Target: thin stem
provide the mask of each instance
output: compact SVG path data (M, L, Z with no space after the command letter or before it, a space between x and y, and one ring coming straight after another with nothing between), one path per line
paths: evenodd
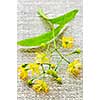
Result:
M59 52L56 48L56 52L60 55L61 58L65 60L69 65L70 62Z
M72 52L68 54L65 56L69 56L74 54L74 52Z
M42 66L43 64L46 65L52 65L49 63L43 63Z
M46 52L50 51L49 50L50 44L48 44Z
M57 48L55 38L54 25L49 21L47 20L49 19L45 19L44 16L42 16L48 23L49 24L51 28L53 33L54 43L54 47L55 49L62 59L64 59L67 63L71 63L58 51Z
M54 29L54 25L52 23L52 28L53 38L55 38L55 34ZM57 48L55 39L54 40L54 48L56 49Z
M50 69L50 65L49 68L47 69Z
M45 73L41 73L38 77L34 77L30 80L32 81L39 78L40 77Z
M45 73L45 70L42 63L41 65L43 73Z
M54 50L50 51L52 53L57 50L53 49ZM57 49L61 48L59 47L55 48Z
M76 51L74 51L70 53L65 56L69 56L75 54L80 54L80 52Z
M55 72L57 70L60 65L62 61L62 59L60 59L60 61L58 63L56 69L55 67Z
M54 47L56 51L60 56L60 57L66 61L67 63L71 63L58 51L58 49L57 48L55 38L54 41ZM55 37L54 32L54 25L52 25L52 27L53 37Z

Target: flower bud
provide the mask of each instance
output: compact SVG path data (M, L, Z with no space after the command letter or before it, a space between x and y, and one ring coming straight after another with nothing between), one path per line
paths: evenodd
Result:
M52 70L52 76L57 78L58 76L56 71Z
M56 65L55 64L51 64L51 68L55 68Z
M81 49L79 48L77 48L74 53L80 54L81 53Z
M54 70L49 70L51 69L47 70L47 74L52 75L52 76L57 78L58 76L56 71Z
M32 80L28 80L27 83L28 85L32 85Z
M22 64L22 67L24 68L29 64Z
M52 74L52 70L48 69L50 70L47 70L47 74L51 75Z
M62 84L62 78L58 77L57 79L56 77L56 81L60 84Z
M41 43L41 47L46 47L46 44L45 43Z

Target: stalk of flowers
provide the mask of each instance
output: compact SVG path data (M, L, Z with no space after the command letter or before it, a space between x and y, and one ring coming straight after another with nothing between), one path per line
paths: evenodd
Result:
M42 79L39 79L39 77L44 75L46 74L52 76L55 81L60 84L62 84L62 79L63 78L59 77L58 72L58 67L61 67L61 64L60 63L64 60L68 63L67 72L71 75L77 78L80 75L82 67L80 66L82 66L79 60L75 60L72 62L71 62L65 59L67 58L63 56L58 50L59 49L55 49L57 50L57 52L61 58L61 59L58 63L58 64L51 63L51 58L49 58L47 54L42 52L36 52L35 55L34 63L24 64L21 65L18 69L18 71L20 79L24 80L25 82L27 79L27 83L30 87L31 86L32 89L39 93L39 92L46 93L49 91L49 87L46 82ZM63 37L62 40L62 45L64 49L65 47L69 49L72 47L73 47L73 38L69 37ZM67 56L69 55L76 54L80 54L81 51L79 47L78 49L77 49L74 51L68 54ZM33 77L32 79L28 79L28 72L32 71L30 72L32 72L32 77ZM44 65L48 65L48 69L45 69ZM35 77L36 76L38 77Z
M55 39L54 41L54 46L55 50L54 52L56 51L59 55L61 59L58 63L59 64L54 64L50 62L52 62L51 59L52 56L48 57L49 56L45 53L41 52L36 52L35 54L34 63L30 63L25 65L23 65L18 68L19 76L22 80L24 80L28 78L28 72L31 71L32 73L33 78L32 79L28 79L27 82L28 85L32 87L31 88L37 92L43 92L47 93L49 89L49 87L45 81L44 82L44 77L43 77L40 79L38 78L42 75L43 76L46 74L52 76L55 81L60 84L62 84L62 79L63 78L59 77L58 73L58 69L59 65L61 68L61 62L64 60L68 63L67 72L71 75L77 78L80 75L81 71L81 62L80 64L79 60L75 60L72 62L68 61L64 55L62 55L62 53L57 49L57 45ZM74 45L74 38L72 37L67 37L63 36L62 39L62 47L65 48L69 49L73 47ZM67 56L69 56L73 54L80 54L81 50L79 48L74 51L68 54ZM45 69L44 65L48 65L48 69ZM34 79L34 76L38 76L36 77ZM44 48L43 44L42 45ZM48 49L49 51L49 48Z
M53 43L51 47L50 45L52 44L48 43L46 45L43 41L43 43L40 42L41 46L42 49L43 47L43 52L41 52L38 48L38 52L35 52L34 62L27 64L22 64L22 65L18 67L18 75L21 80L22 78L22 80L27 82L28 86L32 88L32 89L38 93L48 93L49 89L49 87L46 81L45 82L45 77L51 76L55 82L56 81L59 85L60 84L64 83L61 81L63 81L61 77L60 77L58 73L59 69L62 70L59 68L64 67L61 65L63 60L68 64L67 69L67 73L70 73L68 74L76 78L78 78L80 76L82 68L82 65L80 61L76 59L71 62L67 59L67 55L68 56L75 54L80 54L82 49L78 48L72 52L71 52L65 56L58 50L61 48L61 47L66 50L67 49L72 49L74 46L74 37L70 36L63 36L61 42L59 46L57 44L58 40L60 41L59 39L57 40L56 40L54 23L53 23L49 20L48 20L49 18L44 14L42 10L39 10L39 12L40 16L44 18L47 22L49 24L50 24L51 33L53 36L52 35L53 41ZM55 52L60 56L60 60L56 63L57 62L53 63L52 62L52 53ZM76 13L79 10L75 10L74 9L73 14L72 13L72 11L70 14L72 15ZM61 22L57 21L59 22L55 24L60 24L60 28L62 26ZM47 69L45 66L43 65L47 65ZM62 20L63 21L66 21L64 20L63 19L62 17ZM51 48L53 48L52 52L51 49ZM31 71L31 75L29 74ZM66 22L62 23L64 24ZM23 44L23 42L20 43ZM60 18L63 16L59 17ZM44 34L43 37L44 39ZM69 12L68 15L69 16ZM25 41L27 41L26 39ZM30 41L29 43L31 43Z

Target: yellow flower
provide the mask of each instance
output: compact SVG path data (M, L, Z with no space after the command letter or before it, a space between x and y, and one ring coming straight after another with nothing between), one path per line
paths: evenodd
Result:
M18 69L18 71L20 79L24 80L27 79L28 75L28 73L25 69L24 67L20 66Z
M67 37L63 36L62 39L62 47L65 48L72 48L73 46L74 38L72 37Z
M79 60L75 60L69 64L67 69L67 73L68 72L76 77L78 77L80 75L82 66Z
M41 80L36 80L32 88L34 90L37 92L43 92L47 93L49 89L47 83L45 81Z
M36 72L36 74L40 74L40 65L36 63L32 63L28 64L28 65L32 71L32 75L34 75Z
M36 55L36 59L35 57L36 63L44 64L42 63L49 63L50 61L46 54L41 52L37 52L35 53Z

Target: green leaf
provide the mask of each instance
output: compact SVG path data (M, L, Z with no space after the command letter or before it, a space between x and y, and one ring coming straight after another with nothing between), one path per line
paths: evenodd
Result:
M59 25L67 23L73 19L77 13L79 11L76 9L74 10L73 10L61 16L54 18L48 20L53 24L61 24Z
M65 24L66 24L72 20L73 20L75 16L78 11L79 10L74 10L64 15L53 19L50 19L48 20L54 24L61 24L55 29L54 30L54 34L55 32L54 37L52 31L44 33L38 36L26 39L22 40L17 42L18 45L23 46L34 47L41 46L42 43L46 43L44 44L50 43L54 38L58 38L57 37L61 32L62 28L64 28ZM39 13L43 15L41 16L46 16L42 13Z
M43 43L47 43L53 39L53 35L51 30L50 32L45 33L35 37L22 40L16 43L19 45L22 46L39 46ZM62 26L57 27L54 31L55 33L55 38L57 36L62 28Z
M40 16L46 20L50 21L52 24L64 24L70 21L74 18L78 11L79 10L75 9L61 16L55 18L49 19L46 15L41 8L39 8L38 13Z

